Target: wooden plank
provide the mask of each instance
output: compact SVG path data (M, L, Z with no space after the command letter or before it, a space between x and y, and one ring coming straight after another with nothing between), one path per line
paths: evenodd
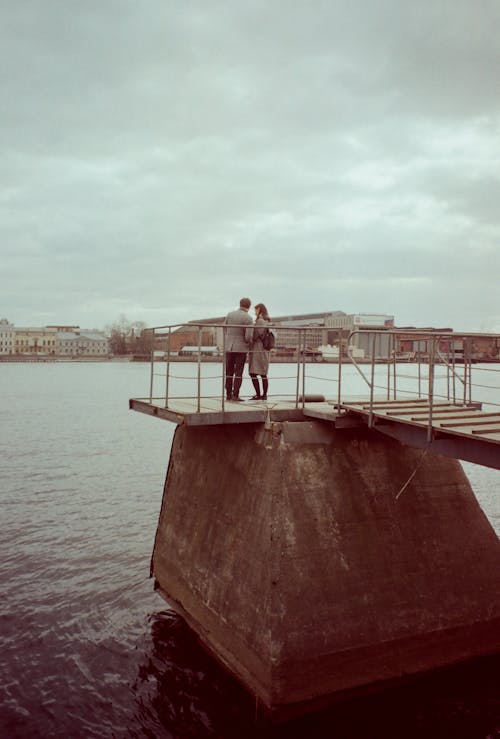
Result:
M478 434L476 435L483 434L500 434L500 428L491 428L489 429L474 429L470 432L473 434Z
M373 401L373 405L388 405L388 404L396 406L401 404L406 405L416 405L429 403L428 399L405 399L381 400ZM366 398L362 400L354 401L347 400L341 404L358 405L365 405L367 402Z
M437 422L455 420L469 419L473 420L491 415L493 416L497 414L484 414L480 411L474 414L462 415L438 416L432 415L432 422ZM423 418L419 417L412 417L412 420L423 421L430 419L431 417L429 414L428 416Z
M413 416L410 420L427 422L432 419L432 422L439 422L453 420L470 419L474 419L482 417L479 411L476 415L469 415L463 416L457 415L441 416L437 417L432 414L432 417L429 413L427 416Z
M432 406L427 401L426 403L412 404L397 404L399 405L388 404L373 406L374 412L384 411L393 412L394 415L404 415L407 413L402 409L407 409L411 412L424 412ZM444 413L451 404L447 403L434 404L432 407L439 407ZM363 410L372 410L370 404L363 405ZM457 407L455 404L453 407Z
M474 419L483 416L483 411L479 410L474 413L469 412L469 413L461 415L437 416L433 416L433 420L438 421L447 421L451 419L460 419L464 418L465 419L469 418Z
M388 412L387 415L394 416L401 416L406 415L416 419L420 416L430 416L429 411L431 407L430 406L426 409L421 411L412 411L411 413L401 412L403 411ZM437 411L439 413L451 414L463 412L465 408L469 408L472 410L476 410L476 406L452 406L454 407L445 408L439 407ZM433 408L438 408L434 404Z
M454 423L441 423L439 428L449 428L457 426L470 426L487 425L491 425L495 423L495 420L480 420L489 416L499 416L500 414L479 414L474 417L469 416L463 418L460 422ZM478 418L479 420L473 420Z
M396 411L391 407L373 407L373 409L368 405L361 408L357 407L356 408L342 403L341 407L358 413L369 414L372 410L374 414L385 417L422 416L428 416L431 406L399 406ZM437 413L457 413L465 411L463 406L445 407L433 406ZM469 406L470 410L479 410L481 407Z

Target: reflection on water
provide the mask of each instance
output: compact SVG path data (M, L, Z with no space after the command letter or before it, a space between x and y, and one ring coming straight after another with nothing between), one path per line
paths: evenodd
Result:
M260 706L201 647L183 621L167 609L148 578L150 557L174 426L127 411L128 397L148 395L148 379L143 364L0 365L0 482L0 736L11 739L113 737L240 737L333 737L359 739L378 737L466 737L481 739L500 737L500 659L492 658L429 676L377 695L351 701L284 726L269 727ZM470 465L465 466L483 507L498 527L499 518L498 473Z
M281 739L348 737L352 739L418 737L482 737L500 737L500 700L498 679L500 674L500 656L490 657L414 679L401 686L388 688L375 694L339 703L321 712L279 725L273 725L256 702L202 648L193 633L172 611L163 611L151 617L151 651L141 666L135 688L139 696L145 685L155 684L149 699L159 725L169 737L212 737L250 739L258 737Z
M151 637L151 652L146 655L146 659L140 667L136 687L139 696L145 685L155 685L150 698L158 723L173 736L184 737L254 736L249 731L254 718L255 703L245 690L201 647L195 635L174 612L168 610L153 614L150 619Z

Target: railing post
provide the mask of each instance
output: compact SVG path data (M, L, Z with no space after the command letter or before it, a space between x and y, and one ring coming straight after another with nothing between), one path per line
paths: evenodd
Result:
M373 409L374 389L375 367L375 353L376 339L376 335L374 332L372 335L372 360L371 371L370 394L370 406L369 423L369 427L372 428L374 424L373 421Z
M396 351L396 335L394 334L392 335L393 343L393 399L396 400L397 396L397 374Z
M389 333L387 341L387 400L390 400L390 395L391 373L391 347L394 353L394 349L392 346L392 335Z
M153 393L153 389L154 367L154 361L155 339L155 329L153 328L152 340L151 344L150 365L151 369L150 370L150 396L149 401L152 405Z
M421 351L420 347L421 343L419 338L418 343L418 348L417 352L418 360L418 397L420 400L421 396Z
M198 356L197 379L197 412L200 412L200 406L201 384L201 326L198 326Z
M469 351L469 395L468 402L471 403L472 399L472 341L469 337L470 344Z
M296 392L295 407L298 408L298 404L300 384L300 353L302 336L300 330L301 329L297 329L296 355L297 363L296 388Z
M433 429L433 404L434 382L434 370L435 348L435 337L431 341L431 347L429 353L428 389L429 407L429 419L427 433L427 441L429 445L432 441Z
M448 343L447 349L446 370L446 400L450 400L451 391L450 384L450 374L451 370L450 365L450 341L451 340L447 339L447 345Z
M469 336L464 339L464 375L465 373L464 381L464 403L470 402L471 398L472 371L472 361L471 340Z
M166 370L166 388L165 407L168 407L169 393L169 388L170 366L171 339L171 326L169 326L168 337L167 353Z
M453 371L453 381L452 385L453 389L453 402L456 403L457 401L457 386L456 369L455 365L456 363L455 340L453 338L451 346L451 364Z
M305 405L305 374L306 352L306 333L307 329L303 328L302 331L303 335L303 339L302 370L302 409Z
M342 374L342 329L339 329L337 333L338 345L339 352L338 359L338 395L337 402L338 410L340 411L341 400L342 398L341 392Z
M223 366L222 373L222 399L221 403L222 411L223 413L225 410L225 406L226 388L225 390L226 382L226 327L224 324L222 334L223 338L222 347L222 362Z

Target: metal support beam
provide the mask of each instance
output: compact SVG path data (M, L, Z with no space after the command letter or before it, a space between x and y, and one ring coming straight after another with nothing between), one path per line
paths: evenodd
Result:
M375 426L375 430L400 441L401 443L419 448L428 448L431 452L496 469L500 469L500 453L497 445L483 443L478 440L456 436L434 429L434 437L429 445L427 438L427 429L423 427L387 423L379 419Z

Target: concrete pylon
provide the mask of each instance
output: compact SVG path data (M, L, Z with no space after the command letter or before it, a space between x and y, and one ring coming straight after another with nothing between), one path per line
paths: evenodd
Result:
M479 506L459 462L409 448L366 428L335 430L320 422L270 424L267 429L261 424L176 428L152 559L156 587L185 619L208 647L270 710L285 714L307 711L330 696L496 651L500 646L500 546L497 536ZM397 494L413 474L411 481L397 500Z

